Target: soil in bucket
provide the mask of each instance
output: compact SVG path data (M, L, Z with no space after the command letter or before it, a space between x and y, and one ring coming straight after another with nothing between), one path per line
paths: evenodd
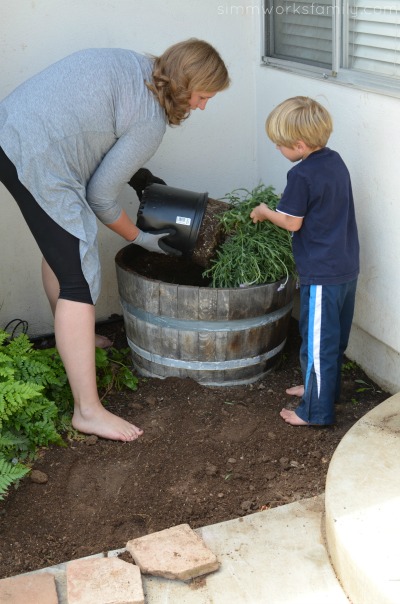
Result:
M203 219L199 231L196 244L192 256L192 261L198 265L205 268L209 266L211 260L215 255L217 249L223 242L226 236L224 232L219 218L228 208L227 203L222 201L209 198L205 210Z

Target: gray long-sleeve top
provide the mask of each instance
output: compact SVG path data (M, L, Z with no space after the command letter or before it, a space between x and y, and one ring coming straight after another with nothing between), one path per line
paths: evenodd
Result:
M80 252L83 272L89 285L93 301L97 300L101 286L97 239L97 218L105 224L111 224L120 217L121 209L116 200L122 188L156 151L161 142L166 129L165 112L144 83L151 80L152 60L131 50L117 49L87 49L73 54L52 65L22 84L0 103L0 145L16 167L20 180L50 217L61 226L80 240Z

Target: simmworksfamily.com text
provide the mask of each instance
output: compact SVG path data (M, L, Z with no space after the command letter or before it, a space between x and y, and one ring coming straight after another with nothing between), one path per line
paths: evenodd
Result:
M250 5L242 6L244 5L223 4L217 6L217 15L257 15L261 14L266 15L281 15L285 14L304 15L331 16L338 13L349 15L356 18L365 15L400 15L400 10L392 6L386 6L379 5L375 6L357 6L346 3L338 3L333 6L325 4L313 3L302 4L295 2L287 2L273 2L270 6Z

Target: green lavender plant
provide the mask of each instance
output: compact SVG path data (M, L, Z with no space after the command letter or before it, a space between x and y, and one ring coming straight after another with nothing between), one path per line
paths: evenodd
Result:
M208 269L203 273L203 277L210 278L212 287L223 288L233 288L278 281L283 278L288 279L290 275L296 275L295 263L293 258L290 233L267 221L254 224L250 218L251 211L260 203L264 203L275 211L279 200L272 186L266 187L262 184L251 191L244 189L235 190L224 198L229 201L229 209L219 217L227 237L218 250Z

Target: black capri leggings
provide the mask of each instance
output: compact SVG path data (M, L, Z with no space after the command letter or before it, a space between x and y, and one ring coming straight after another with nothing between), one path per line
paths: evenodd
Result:
M31 194L19 180L15 166L0 147L0 180L17 202L26 222L34 237L45 259L55 274L60 285L60 293L59 298L84 303L93 304L88 284L82 271L79 248L79 239L69 233L55 222L39 205Z

